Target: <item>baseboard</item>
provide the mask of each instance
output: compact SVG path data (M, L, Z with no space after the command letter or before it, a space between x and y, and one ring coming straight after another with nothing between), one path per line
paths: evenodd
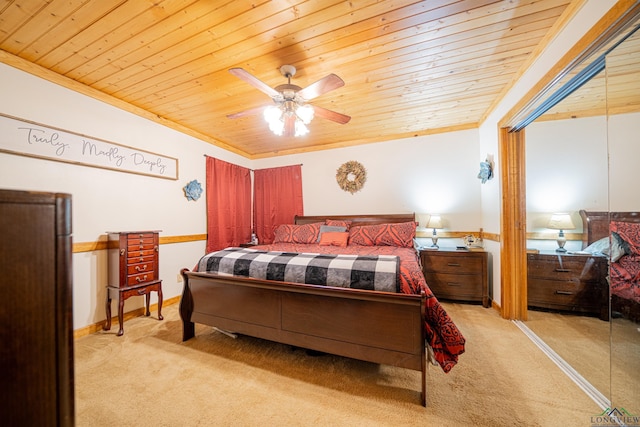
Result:
M74 340L103 330L103 326L106 320L106 319L76 330L74 330L73 334ZM133 318L144 316L146 308L142 307L137 309L124 313L123 319L125 322ZM177 296L163 300L163 307L178 303L181 296ZM119 324L117 315L112 318L112 328ZM155 304L151 304L150 311L157 311L157 303Z
M492 300L491 303L491 308L495 310L499 313L501 313L501 306L498 304L497 304L495 300Z
M514 324L529 338L577 385L603 410L610 408L611 402L598 390L550 347L520 320L513 320Z

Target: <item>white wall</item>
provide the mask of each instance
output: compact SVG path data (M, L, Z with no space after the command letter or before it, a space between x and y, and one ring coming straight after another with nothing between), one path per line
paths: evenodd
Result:
M631 114L625 114L609 117L608 124L608 140L610 160L609 177L610 184L609 189L610 211L640 211L640 190L636 187L640 181L640 168L637 163L640 158L640 112Z
M582 233L582 221L578 212L581 209L593 211L608 211L609 194L608 186L607 123L606 116L552 121L536 121L528 126L526 132L526 170L527 232L556 233L546 227L550 217L553 212L570 212L576 230L565 230L565 233ZM557 246L554 241L535 240L528 242L527 247L543 250L554 250ZM570 240L564 246L569 250L582 250L582 242Z
M640 145L637 137L640 133L640 113L615 115L608 118L604 116L543 122L537 121L529 125L526 130L527 212L527 232L554 232L546 228L547 222L553 212L569 212L576 227L566 233L582 233L583 225L578 211L582 209L593 211L636 211L640 209L640 194L631 184L639 181L640 173L636 164L640 154ZM555 250L556 244L552 241L533 240L528 242L528 247L544 250ZM582 250L582 241L568 241L565 247L569 250Z
M206 218L205 199L187 202L182 189L193 178L205 185L205 154L248 167L250 162L246 159L196 139L20 71L0 63L0 113L9 115L101 139L154 152L179 159L179 180L170 180L8 154L0 153L0 188L68 193L72 194L72 222L74 242L93 242L105 237L105 231L162 229L161 236L200 234L206 233ZM106 250L73 254L73 271L74 329L100 322L105 318L106 281ZM162 245L160 251L160 271L165 298L180 295L182 286L176 278L181 267L192 267L204 251L205 242ZM142 306L142 298L132 298L124 305L127 311ZM115 302L111 313L117 313Z
M340 214L393 213L441 214L446 229L459 230L478 230L480 226L479 210L480 206L480 181L477 176L481 159L478 149L478 136L475 129L367 145L257 160L254 165L256 169L293 164L302 164L305 215ZM362 190L353 194L341 190L336 181L336 171L344 163L351 160L359 161L367 169L367 180Z

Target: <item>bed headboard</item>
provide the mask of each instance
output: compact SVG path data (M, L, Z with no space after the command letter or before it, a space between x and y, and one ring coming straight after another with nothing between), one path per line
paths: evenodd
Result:
M609 235L609 227L610 221L616 221L640 223L640 212L596 212L581 210L579 212L583 222L583 248L600 239Z
M415 221L415 213L411 213L407 214L385 214L363 215L338 215L316 216L295 216L295 224L299 225L325 221L326 219L351 221L351 226L373 225L387 223L398 223Z

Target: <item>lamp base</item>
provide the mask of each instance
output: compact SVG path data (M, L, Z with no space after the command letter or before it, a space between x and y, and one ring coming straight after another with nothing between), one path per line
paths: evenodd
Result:
M438 239L438 237L436 236L432 236L432 243L431 247L434 248L439 248L438 243L437 245Z
M556 250L556 252L564 253L568 251L564 248L564 247L566 243L566 238L564 234L563 230L560 230L557 240L558 247Z

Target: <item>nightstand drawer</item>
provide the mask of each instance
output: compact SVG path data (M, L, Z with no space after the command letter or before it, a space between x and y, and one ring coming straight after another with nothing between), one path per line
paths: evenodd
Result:
M602 274L601 269L602 262L597 262L595 257L581 256L575 256L571 257L565 256L558 257L552 256L541 257L531 254L528 257L528 276L531 278L540 278L554 280L570 280L593 281L599 281Z
M420 257L424 276L428 286L437 298L452 300L472 302L481 302L485 308L491 305L489 293L489 253L482 251L471 251L439 249L440 250L421 250Z
M581 311L592 309L600 306L600 299L602 294L602 290L597 283L574 281L553 281L538 279L529 279L528 284L528 297L529 305L540 307L573 310L579 309Z
M458 274L481 274L483 270L483 259L479 257L441 256L423 256L422 259L424 271L431 272Z
M469 297L470 300L474 300L476 296L481 300L483 289L483 277L480 275L465 275L442 273L429 273L427 283L429 287L437 297L448 297L452 296L463 297Z

